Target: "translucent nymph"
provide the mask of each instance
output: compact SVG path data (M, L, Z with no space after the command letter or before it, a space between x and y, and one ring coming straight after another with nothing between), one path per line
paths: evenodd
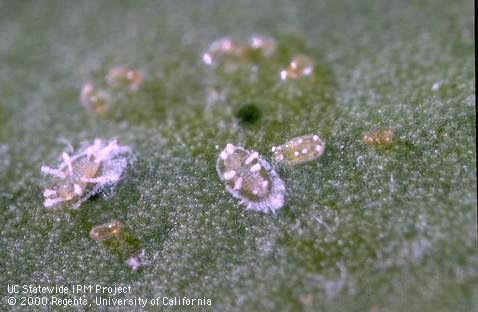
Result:
M208 65L216 65L228 61L251 62L256 56L265 57L269 57L275 52L275 40L269 37L258 35L252 35L246 42L233 39L229 37L224 37L217 40L212 43L202 57L203 62Z
M370 145L387 145L391 143L394 137L394 132L390 129L385 128L383 129L377 129L373 131L364 133L363 136L362 140L365 144Z
M247 47L239 42L232 39L228 37L223 37L211 43L207 50L202 57L203 62L208 65L216 65L226 58L239 58L243 57Z
M107 82L112 86L119 87L123 86L128 87L132 91L138 90L143 81L143 77L141 73L137 70L128 67L116 66L111 69L106 77Z
M109 93L102 89L96 87L90 82L88 82L83 85L80 95L80 100L81 104L85 107L87 111L99 115L103 114L109 110L110 97Z
M119 221L114 220L107 223L95 226L90 230L89 234L90 238L96 241L102 241L110 239L118 235L120 232L123 226Z
M259 52L260 55L265 57L269 57L274 53L275 49L275 42L272 38L259 35L253 35L249 38L247 48L252 52Z
M316 134L311 134L309 135L300 136L292 139L282 145L272 147L272 151L276 160L290 165L294 165L313 160L317 158L323 154L325 147L325 142Z
M147 264L145 260L145 253L141 246L141 242L137 239L125 228L124 228L122 223L116 220L113 220L107 223L95 226L90 230L89 235L92 240L103 243L101 245L111 254L119 257L122 259L126 260L127 265L134 271Z
M288 67L280 72L280 76L282 80L292 80L300 78L309 75L313 72L314 64L313 60L310 57L300 54L293 57Z
M67 204L73 208L78 208L82 202L106 187L112 187L119 181L123 174L132 155L130 147L118 145L116 140L106 141L96 139L92 145L85 142L77 153L70 155L65 152L62 155L62 160L57 168L53 168L45 166L41 166L41 172L52 177L54 181L50 187L44 190L43 195L45 199L44 206L48 208L57 206L63 204Z
M240 199L241 204L245 205L247 209L264 212L266 213L270 211L274 213L283 206L284 202L285 187L284 183L269 163L263 159L256 151L250 151L232 144L227 144L225 148L221 151L217 160L216 169L220 178L225 184L226 190L234 197Z

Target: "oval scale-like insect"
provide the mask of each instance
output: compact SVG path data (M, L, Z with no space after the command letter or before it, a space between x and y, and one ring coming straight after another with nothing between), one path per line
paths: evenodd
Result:
M325 142L316 134L311 134L297 137L290 140L284 144L279 146L275 146L271 149L274 155L274 157L277 161L285 163L289 165L294 165L313 160L317 158L323 154L325 147Z
M103 245L109 253L126 260L127 265L134 271L148 264L145 260L145 253L141 246L141 242L131 235L131 233L125 228L124 228L122 223L116 220L113 220L107 223L95 226L90 230L89 235L92 240L103 243Z
M268 57L269 57L274 53L275 49L275 42L273 38L257 35L253 35L249 38L248 43L248 50L250 50L253 52L259 52L261 56Z
M102 241L110 239L118 235L123 227L123 226L119 221L113 220L107 223L95 226L90 230L89 234L90 238L96 241Z
M224 150L221 151L217 160L216 169L221 180L225 183L226 189L233 197L240 199L247 209L264 212L266 213L270 211L274 213L283 206L284 202L285 184L267 161L263 160L259 154L254 151L250 151L232 144L227 144Z
M282 80L294 80L309 75L313 72L314 64L313 60L310 57L300 54L293 57L288 67L280 72L280 76Z
M143 77L140 72L132 68L126 67L118 66L111 69L106 77L106 79L110 85L115 86L128 86L131 91L135 91L138 90L143 81Z
M209 47L202 57L203 62L208 65L215 65L221 60L228 57L239 58L243 57L246 49L244 45L228 37L223 37L213 42Z
M391 143L394 137L394 133L393 130L385 128L386 129L379 129L369 132L364 133L363 136L362 140L365 144L370 145L387 145Z
M244 62L248 62L253 60L254 56L269 57L275 52L275 40L269 37L258 35L253 35L245 42L235 40L229 37L224 37L212 42L202 57L203 62L208 65L216 65L224 62L228 60L232 60Z
M81 104L86 108L87 111L99 115L106 113L109 109L110 96L107 92L102 89L97 88L90 82L88 82L83 85L81 92L80 97Z

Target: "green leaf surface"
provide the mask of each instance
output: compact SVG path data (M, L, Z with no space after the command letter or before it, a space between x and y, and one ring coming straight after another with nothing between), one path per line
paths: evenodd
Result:
M469 1L271 1L1 1L0 8L0 277L1 309L6 310L7 284L31 285L131 285L133 291L124 298L188 297L212 299L212 306L176 307L176 310L256 311L472 311L478 307L478 262L476 232L476 142L473 2ZM272 162L271 147L307 133L318 133L327 142L325 153L319 160L292 167L276 166L287 187L286 204L274 215L247 211L225 189L215 170L217 154L229 142L256 151ZM114 138L132 148L136 158L109 198L98 196L84 202L78 210L44 208L42 193L48 182L40 173L40 165L57 166L66 140L76 147L85 140ZM272 57L258 60L255 67L245 62L231 72L201 64L201 56L211 42L227 34L241 39L255 33L274 37L278 49ZM80 105L79 94L85 81L101 82L109 69L116 65L129 65L143 72L146 80L138 91L121 93L105 116L92 116ZM280 81L279 73L298 52L315 59L314 75L294 81ZM89 238L90 228L117 219L126 229L124 242L98 243ZM396 139L387 149L362 144L362 132L380 128L392 128ZM138 271L130 270L124 259L142 247L147 264ZM95 293L83 295L94 304L78 310L106 309L94 305ZM18 304L11 309L29 309Z

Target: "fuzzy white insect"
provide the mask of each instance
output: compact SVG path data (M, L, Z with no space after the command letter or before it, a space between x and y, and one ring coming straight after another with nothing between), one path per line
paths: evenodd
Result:
M112 187L119 181L129 162L132 158L132 153L130 148L126 146L118 145L116 139L109 141L104 141L99 139L95 139L93 144L83 143L79 151L75 154L71 156L66 153L62 153L62 161L57 169L52 168L45 166L41 166L41 172L46 175L52 176L55 180L52 187L44 190L43 195L45 199L44 206L48 208L57 206L63 204L67 204L74 208L78 208L82 202L106 187Z
M268 162L263 159L257 152L247 150L241 147L238 147L228 143L225 148L220 153L216 165L216 169L220 178L225 184L226 190L234 197L240 199L241 203L248 209L266 213L270 211L274 213L284 205L285 184Z

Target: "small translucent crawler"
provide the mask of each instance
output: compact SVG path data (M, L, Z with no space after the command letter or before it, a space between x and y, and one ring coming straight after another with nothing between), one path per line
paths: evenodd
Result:
M241 200L241 204L245 205L247 209L258 211L266 213L270 211L274 213L283 206L284 202L285 184L267 161L263 160L257 152L253 151L249 151L241 147L238 147L228 143L225 148L221 151L217 160L216 169L221 180L225 183L226 189L232 196Z
M132 91L138 90L143 81L143 77L140 72L132 68L118 66L111 69L106 77L108 83L113 86L126 86Z
M95 226L90 230L89 234L90 238L96 241L102 241L110 239L118 235L123 227L123 225L118 221L114 220L107 223Z
M275 42L273 38L257 35L253 35L249 38L248 45L248 49L254 52L259 52L261 56L268 57L270 56L274 53L275 49Z
M294 80L309 75L313 72L314 64L313 60L310 57L300 54L293 57L288 67L280 72L280 76L282 80Z
M382 128L384 129L377 129L373 131L364 133L363 136L362 140L364 144L371 145L387 145L393 142L394 134L393 130L386 128Z
M92 145L84 143L78 152L71 156L65 152L62 155L62 161L56 169L45 166L40 167L42 173L53 177L55 181L51 187L46 189L43 194L45 199L44 206L48 208L57 206L61 204L66 204L73 208L78 208L81 203L104 188L113 187L120 179L132 155L130 147L118 145L116 140L106 141L96 139Z
M247 42L243 42L234 40L229 37L224 37L217 40L212 43L202 57L203 62L208 65L216 65L223 62L228 59L238 61L250 61L255 56L269 57L275 52L275 42L272 38L258 35L252 35Z
M85 107L87 111L100 115L108 111L109 107L109 100L110 96L107 92L101 89L96 88L91 82L88 82L83 85L80 95L81 104Z
M289 165L294 165L309 161L316 159L323 154L325 147L325 142L316 134L311 134L294 138L282 145L272 147L271 151L272 150L274 157L277 161L285 163Z
M228 37L223 37L213 42L209 47L202 57L203 62L208 65L216 65L222 60L229 57L238 58L243 57L247 49L247 47L240 43L235 41Z
M123 227L123 224L115 220L113 220L107 223L99 225L93 227L89 233L90 238L101 244L110 254L117 256L121 259L125 260L126 264L134 271L148 264L145 260L145 254L144 249L141 248L141 242L132 236L132 235L127 229Z

